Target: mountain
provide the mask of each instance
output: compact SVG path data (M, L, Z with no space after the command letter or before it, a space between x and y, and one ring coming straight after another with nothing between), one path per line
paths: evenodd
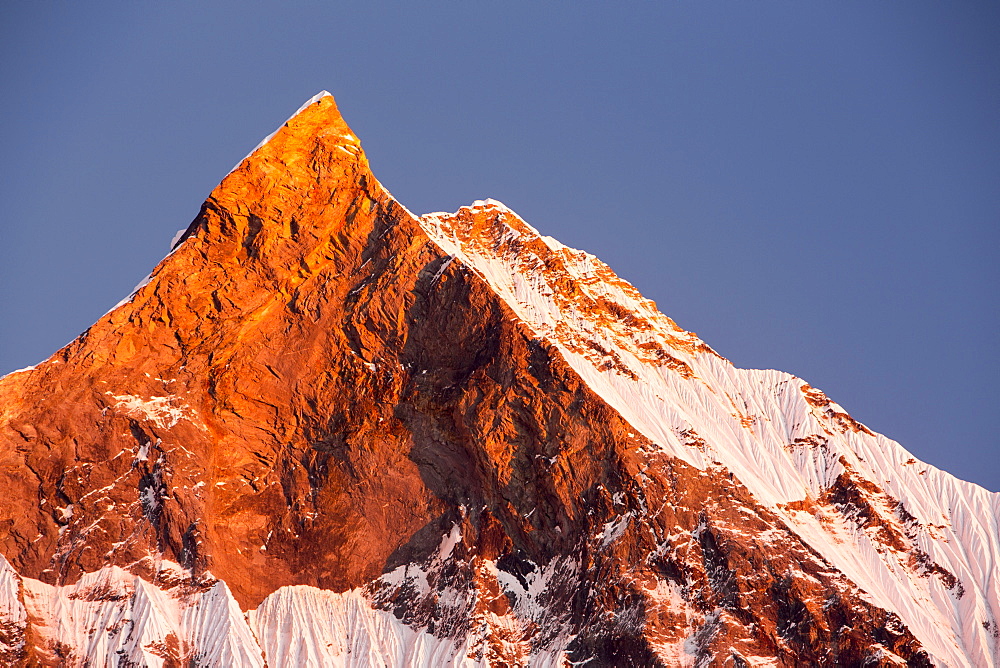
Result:
M916 460L899 445L861 425L819 390L784 372L737 369L692 333L683 330L597 259L542 235L498 201L478 201L455 212L413 216L374 179L358 141L325 91L312 99L227 175L146 283L73 342L39 365L0 378L0 661L5 665L212 666L710 666L892 665L993 666L1000 665L999 496Z

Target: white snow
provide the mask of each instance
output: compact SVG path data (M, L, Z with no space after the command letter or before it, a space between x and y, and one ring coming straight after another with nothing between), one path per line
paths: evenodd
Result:
M164 591L119 568L108 567L84 576L74 585L53 586L28 578L23 579L25 608L41 641L39 649L55 661L54 651L57 646L72 649L73 653L58 660L58 664L72 667L98 665L139 665L160 668L169 656L199 666L264 668L263 658L243 615L225 584L219 581L206 590L179 586Z
M136 419L150 420L159 427L166 429L174 427L182 419L193 421L191 409L182 403L179 398L172 396L151 397L146 399L133 395L115 395L109 391L105 393L116 399L115 408Z
M149 274L139 281L139 283L131 290L129 294L109 309L104 315L107 315L118 308L131 301L136 294L151 281L152 274Z
M657 311L654 305L594 257L542 236L505 206L486 199L454 214L431 213L419 219L424 229L443 252L484 278L536 335L555 346L584 380L637 430L661 450L699 468L725 466L766 506L783 516L795 532L870 595L877 605L896 613L942 666L1000 666L996 641L989 630L1000 615L1000 533L998 527L1000 496L915 460L900 444L861 428L850 428L846 412L833 401L824 406L811 405L806 396L822 397L801 380L780 371L738 369ZM939 576L916 573L907 563L910 554L883 549L871 535L840 522L821 521L809 513L790 511L785 504L819 497L849 468L861 479L876 484L886 494L876 500L881 512L904 532L895 502L916 518L913 546L959 579L965 594L946 588ZM492 229L474 236L463 222L466 216L485 208L499 215ZM634 316L638 321L621 327L608 312L595 316L608 301ZM680 365L658 364L643 351L660 348L692 370L690 376L680 372ZM554 281L569 279L579 291L572 298L560 293ZM605 527L601 540L614 535L617 525ZM561 268L554 277L546 274L557 263ZM510 230L518 231L519 241L512 243Z
M725 466L764 505L780 515L799 536L865 592L875 604L896 613L940 665L1000 667L996 631L1000 614L1000 496L916 460L896 442L850 423L843 407L825 400L800 379L779 371L738 369L674 323L596 258L541 235L501 203L488 199L475 201L465 212L497 214L491 238L476 238L444 212L422 216L419 223L446 256L434 280L455 262L481 276L538 338L554 346L589 386L659 450L701 469ZM375 606L362 590L335 593L302 586L280 588L245 617L223 581L206 590L162 590L122 570L110 567L86 576L74 585L55 587L18 576L0 556L0 623L23 624L30 614L44 640L78 649L65 665L117 665L121 658L140 665L161 666L168 646L204 665L286 666L467 666L476 631L459 640L446 640L407 625ZM868 499L886 522L912 541L912 551L896 552L829 506L810 511L790 509L787 504L816 499L846 474L882 489ZM538 568L523 581L486 561L480 573L513 599L511 615L483 617L483 627L514 629L525 623L554 623L559 614L538 603L553 577L562 577L575 565L562 562ZM166 429L197 418L177 396L143 397L109 392L115 410ZM379 578L381 587L408 585L418 595L441 595L442 605L464 610L474 592L432 591L425 568L409 564ZM959 579L962 594L937 575L916 572L909 559L916 550ZM445 563L463 537L457 524L443 538L429 569ZM628 528L628 514L607 523L593 539L607 548ZM659 604L685 610L679 593L667 587L652 590ZM535 664L558 663L559 651L549 647L534 657ZM664 656L685 652L681 643L659 648ZM577 288L570 297L558 285L566 280ZM295 114L329 94L323 90ZM632 314L634 321L615 320L617 312ZM651 351L665 353L671 358L662 364ZM890 663L898 658L885 650L880 659ZM767 658L748 657L752 664L766 665ZM57 509L68 520L73 507ZM915 519L906 523L901 507ZM145 445L136 460L149 455Z
M360 590L337 593L306 586L283 587L267 597L257 609L248 613L250 624L263 649L268 666L274 668L373 667L426 668L480 665L467 657L464 643L438 638L425 631L413 630L387 612L375 609Z
M631 514L627 514L606 523L602 531L598 537L601 548L605 548L623 535L631 519Z
M0 656L6 654L13 656L21 652L25 645L24 632L27 626L27 613L20 597L21 587L21 579L2 555L0 555L0 629L8 630L6 634L0 635Z
M26 372L33 370L38 366L36 365L30 365L32 366L25 367L11 371L4 375L0 376L0 380L6 378L15 374Z
M170 251L168 255L173 253L179 247L179 243L181 238L186 232L188 228L187 227L177 230L173 236L170 243Z
M566 561L554 562L527 575L527 587L488 560L478 570L487 581L486 592L496 591L496 584L512 593L514 611L503 616L488 611L454 637L439 637L424 628L409 627L389 612L375 607L369 594L359 588L339 593L302 585L281 587L244 615L224 582L194 586L186 584L186 572L164 559L159 570L174 584L162 589L117 567L107 567L67 586L53 586L28 578L20 578L0 556L0 624L21 629L13 638L23 646L28 618L32 619L33 639L44 660L73 668L96 665L140 665L159 668L172 661L185 665L290 668L308 667L390 668L484 667L490 665L480 647L496 628L520 635L525 625L564 624L566 611L552 611L539 603L554 578L575 577L577 565ZM570 638L557 635L547 647L532 648L516 647L534 666L564 666L562 649ZM454 610L475 614L478 591L436 590L422 593L451 600ZM442 539L427 568L441 568L463 536L457 524ZM382 579L391 587L392 576Z
M262 652L241 610L224 582L218 581L209 591L198 597L195 605L184 607L181 617L181 629L184 636L196 648L197 666L264 666Z

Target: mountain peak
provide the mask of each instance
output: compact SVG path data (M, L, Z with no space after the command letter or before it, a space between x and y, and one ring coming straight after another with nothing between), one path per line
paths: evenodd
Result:
M282 127L296 127L300 128L310 127L325 128L340 130L351 141L357 142L357 138L347 125L333 96L328 91L321 91L309 99L293 113Z
M321 99L328 97L335 105L335 101L332 94L326 90L321 90L300 106L293 116L296 115L310 105L316 103L320 102Z
M864 427L820 391L781 371L739 370L665 315L596 257L550 240L496 200L479 200L454 212L413 217L374 179L356 137L325 90L312 98L223 179L181 241L134 296L37 369L0 379L0 662L6 665L387 665L899 665L1000 666L997 514L1000 497L922 464L896 444Z
M301 138L332 133L348 143L360 147L358 140L343 118L333 96L327 90L322 90L304 103L278 128L259 142L229 173L237 171L247 160L282 134L299 136ZM278 149L283 151L286 147L282 146Z
M324 90L308 100L276 130L266 137L232 169L206 200L199 215L173 245L174 250L195 235L216 249L209 253L236 251L234 260L241 263L248 258L266 257L277 239L295 243L302 227L323 225L333 221L329 215L307 215L305 211L319 212L343 197L364 197L366 193L377 200L387 195L371 174L361 143L343 118L332 95ZM302 248L292 252L285 243L279 262L290 261L284 254L309 252Z

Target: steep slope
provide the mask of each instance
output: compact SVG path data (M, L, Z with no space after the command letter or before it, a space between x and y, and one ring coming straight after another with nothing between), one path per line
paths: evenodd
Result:
M997 615L1000 610L1000 588L996 569L1000 548L997 525L1000 497L915 460L904 448L858 423L820 391L781 371L738 370L689 332L685 332L597 259L541 235L502 204L488 199L451 214L427 214L421 221L440 246L474 267L526 322L556 348L595 391L664 452L702 469L731 471L754 495L883 608L896 612L932 653L950 665L994 665L997 660Z
M176 246L134 295L44 364L0 379L0 521L0 654L7 663L55 665L570 665L894 665L996 665L997 496L914 462L897 445L871 433L817 391L782 373L736 370L593 258L541 236L501 204L486 201L454 213L413 217L373 178L359 144L327 93L312 99L222 181Z

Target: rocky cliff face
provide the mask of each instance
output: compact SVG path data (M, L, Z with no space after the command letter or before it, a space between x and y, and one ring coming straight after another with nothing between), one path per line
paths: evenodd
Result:
M693 334L683 331L597 259L541 235L497 201L478 202L453 214L411 215L372 177L360 146L327 93L311 100L222 181L171 253L137 292L48 361L0 379L0 595L0 661L10 665L222 666L659 665L997 665L999 497L933 469L854 420L819 391L784 373L737 370Z

